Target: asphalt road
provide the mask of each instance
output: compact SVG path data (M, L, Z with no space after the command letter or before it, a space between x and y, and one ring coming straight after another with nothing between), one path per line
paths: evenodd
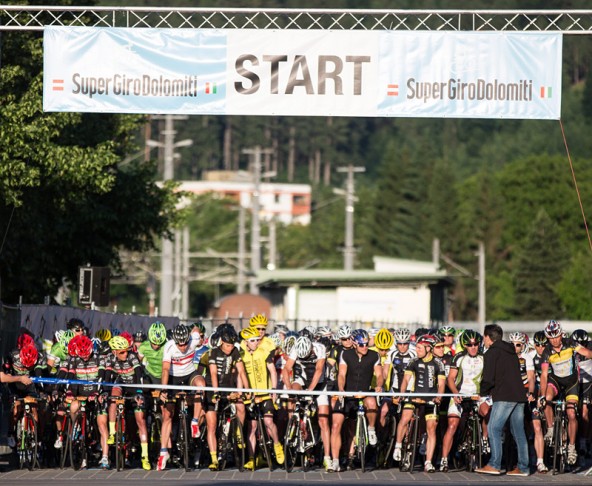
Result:
M310 485L317 482L324 486L341 485L392 485L394 481L398 486L448 484L462 485L485 484L492 486L513 484L546 485L550 484L577 485L581 484L592 485L592 475L584 476L583 472L578 474L547 475L533 474L528 477L492 476L463 472L438 473L430 474L422 472L402 473L397 469L375 471L363 473L356 471L329 474L319 470L307 472L295 471L289 474L282 470L277 470L270 473L267 469L242 473L236 470L217 472L202 470L189 472L173 469L162 472L137 470L114 471L90 470L80 471L53 469L46 469L35 471L12 470L0 473L0 485L5 486L21 486L62 485L67 484L76 485L117 486L121 485L130 486L150 486L160 484L170 484L175 486L196 485L211 485L219 482L221 486L253 486L267 484L286 484L290 486Z

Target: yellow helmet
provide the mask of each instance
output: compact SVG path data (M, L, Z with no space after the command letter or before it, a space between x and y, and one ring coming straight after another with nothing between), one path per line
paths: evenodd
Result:
M108 340L109 342L112 337L112 332L108 329L100 329L95 333L95 337L99 339L103 342L107 342Z
M119 336L115 336L109 340L109 345L112 350L127 350L130 346L128 341L125 337Z
M375 344L378 349L382 350L386 350L390 349L393 345L394 339L391 333L386 329L382 329L375 335Z
M258 314L256 315L251 317L249 323L250 327L266 327L268 323L268 322L267 318L263 315L262 314Z
M241 338L245 340L247 340L260 337L259 331L254 327L248 327L243 329L240 333Z

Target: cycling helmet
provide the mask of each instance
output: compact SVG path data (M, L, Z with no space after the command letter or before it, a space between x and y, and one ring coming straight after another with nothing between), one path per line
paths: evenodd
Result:
M77 318L71 318L67 323L67 329L72 330L76 328L80 328L84 329L85 325L83 321L81 319Z
M263 315L262 314L259 314L252 316L249 321L249 325L253 327L267 327L268 322L267 318Z
M138 331L133 335L134 342L144 342L146 339L146 334L142 331Z
M546 326L544 330L545 335L548 339L562 336L562 332L563 332L561 325L558 321L552 320L546 325Z
M316 338L325 337L331 336L331 329L326 326L321 326L315 330L315 336Z
M400 344L409 343L411 338L411 334L409 330L410 329L405 328L395 329L395 339L396 343Z
M279 324L274 327L274 333L286 334L290 331L289 330L287 326L282 324Z
M184 345L189 341L190 337L190 333L186 326L182 324L178 324L172 331L172 338L176 344Z
M95 333L95 337L99 338L102 342L107 342L111 339L112 335L111 331L108 329L100 329Z
M430 334L422 334L416 343L421 345L426 346L434 347L437 341L436 337Z
M152 323L148 331L148 339L150 343L156 346L161 346L166 342L167 338L167 332L165 327L163 323L157 321L157 322Z
M231 325L231 327L223 329L220 333L220 338L223 343L231 344L235 344L238 340L238 336L235 329Z
M309 337L305 336L300 336L295 343L296 352L299 359L303 359L309 356L312 350L312 341Z
M322 336L324 337L319 338L318 342L324 346L327 352L328 353L331 348L333 344L331 338L326 336Z
M75 337L75 333L74 332L70 330L66 330L62 335L60 342L66 349L71 339Z
M99 339L100 338L94 337L90 339L93 344L93 349L95 352L99 352L100 348L100 344L103 342Z
M314 340L314 333L310 331L311 330L307 327L306 327L299 331L298 335L307 337L311 340Z
M134 339L131 334L125 331L121 333L120 336L121 337L125 338L128 342L130 347L131 346L134 344Z
M220 343L220 334L216 332L210 336L210 337L208 341L208 345L210 349L213 349L218 347Z
M129 349L130 345L128 341L125 337L121 336L115 336L109 341L109 345L112 350L125 350Z
M527 344L528 339L526 335L527 334L525 334L521 332L514 332L509 334L509 341L513 343L518 343Z
M374 337L379 333L380 329L378 328L373 327L368 330L368 334L370 337Z
M282 345L282 349L285 354L289 355L295 344L298 338L294 335L291 335L286 337Z
M579 344L585 347L588 343L590 340L590 338L588 334L585 330L581 329L577 329L571 334L571 338L574 342Z
M382 350L386 350L390 349L393 345L394 339L391 333L386 329L382 329L375 335L375 345L378 349Z
M422 336L430 333L430 330L426 328L418 328L415 332L415 337L416 343L421 337Z
M455 328L451 326L444 326L440 328L439 328L437 332L440 336L444 337L446 335L454 335L455 333Z
M339 339L346 339L350 338L352 334L352 329L350 325L345 324L341 326L340 326L337 333Z
M254 338L259 339L260 337L259 331L254 327L248 327L243 329L240 333L240 337L245 340L254 339Z
M86 335L81 335L77 341L77 355L85 360L89 358L93 351L93 344L91 340Z
M201 321L198 321L189 325L191 330L195 328L197 328L198 332L201 334L205 334L206 332L206 331L205 327Z
M352 332L351 338L356 345L360 345L367 344L369 339L369 335L367 331L362 329L357 329Z
M36 364L39 354L37 348L31 344L27 344L21 348L19 353L21 364L26 368L30 368Z
M460 335L459 342L463 348L470 344L481 344L482 340L482 336L477 332L471 329L465 329Z
M35 346L34 340L32 336L30 334L23 332L17 339L17 347L19 350L22 349L27 346L31 345Z
M112 337L117 336L121 334L121 331L117 328L113 328L112 327L111 332Z
M536 346L537 345L546 345L548 342L547 338L544 331L537 331L533 336L533 340Z
M56 343L58 343L60 342L62 337L66 331L64 330L59 330L54 333L54 338Z
M282 342L282 340L279 334L280 333L273 333L273 334L269 336L275 347L278 348L281 346Z
M101 355L105 355L110 353L111 351L111 349L108 341L103 341L99 346L99 348L98 353Z

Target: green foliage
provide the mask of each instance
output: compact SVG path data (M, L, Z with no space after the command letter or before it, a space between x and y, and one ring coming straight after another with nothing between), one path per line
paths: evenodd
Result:
M592 320L592 299L590 299L590 290L592 287L592 256L590 251L576 253L572 258L570 264L563 274L557 285L557 293L560 299L566 315L575 320Z

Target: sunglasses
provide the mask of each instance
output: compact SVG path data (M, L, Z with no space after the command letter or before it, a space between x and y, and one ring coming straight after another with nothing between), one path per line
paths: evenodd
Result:
M84 328L79 328L80 327L76 328L73 328L73 331L76 332L83 332L84 330Z
M514 343L514 346L517 347L521 347L524 345L520 343Z
M480 345L476 343L468 343L470 344L466 344L465 347L477 347Z
M121 350L117 352L117 355L121 355L120 356L128 353L128 350Z
M355 344L359 347L366 347L368 346L368 342L364 343L357 343Z
M351 339L351 337L346 337L348 338L340 338L341 341L346 341Z
M543 344L535 344L535 346L539 347L543 347L547 345Z
M254 338L246 340L250 343L257 343L261 341L261 339L257 338Z

